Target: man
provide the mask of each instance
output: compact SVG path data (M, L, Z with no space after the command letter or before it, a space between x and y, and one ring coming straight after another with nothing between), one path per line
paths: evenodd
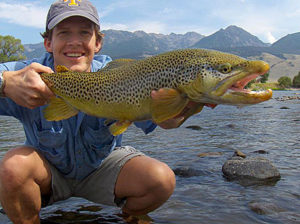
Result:
M42 112L50 98L55 96L41 79L38 73L52 73L57 65L64 65L71 70L83 72L93 72L102 68L111 60L108 56L100 55L94 55L102 48L102 37L97 10L88 0L75 1L59 0L51 5L48 14L46 24L46 31L43 35L45 48L47 52L43 57L27 61L0 64L0 115L12 116L18 119L23 124L26 137L25 144L8 151L2 160L0 166L0 198L2 206L6 213L13 223L27 223L34 224L39 223L39 212L41 207L73 196L81 197L97 203L121 206L124 213L135 215L145 214L154 210L164 203L171 195L175 187L175 179L173 171L165 164L148 156L129 146L121 147L122 136L112 136L108 130L108 126L104 124L105 119L93 117L82 113L68 119L56 122L50 122L44 119ZM175 128L183 119L183 115L159 124L162 128ZM146 133L153 131L157 125L149 121L134 123ZM158 92L152 91L152 97L159 97Z

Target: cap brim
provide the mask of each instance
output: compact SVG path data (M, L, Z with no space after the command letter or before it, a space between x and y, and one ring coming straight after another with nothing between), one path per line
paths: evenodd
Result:
M55 17L54 19L50 21L47 28L50 30L52 29L58 24L64 20L70 17L77 16L85 17L86 18L93 22L97 25L100 26L99 21L92 15L86 12L83 11L79 13L73 12L68 12L61 14L60 15Z

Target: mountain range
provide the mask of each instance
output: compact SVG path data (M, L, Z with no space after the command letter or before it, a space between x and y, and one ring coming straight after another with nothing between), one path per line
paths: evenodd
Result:
M186 48L200 48L213 49L235 54L244 57L258 58L264 60L265 55L267 57L271 66L282 64L291 68L286 70L288 74L281 74L286 69L280 69L281 73L274 76L276 78L281 75L294 76L300 71L300 62L296 56L294 58L296 60L289 63L279 63L293 58L289 55L300 55L300 32L288 35L271 44L265 43L255 36L241 28L233 25L225 29L221 29L209 36L205 36L195 32L189 32L185 34L178 34L172 33L168 35L161 34L147 33L140 31L132 32L117 30L107 30L101 31L105 34L103 47L100 53L110 55L113 59L122 58L129 58L140 59L168 51ZM40 57L44 51L43 42L36 44L28 44L24 45L26 58Z

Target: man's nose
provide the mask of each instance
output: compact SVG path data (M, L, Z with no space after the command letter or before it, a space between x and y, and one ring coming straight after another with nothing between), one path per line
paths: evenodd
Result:
M82 43L82 37L81 39L80 35L79 35L73 34L75 35L70 36L67 41L69 42L66 44L73 45L81 45Z

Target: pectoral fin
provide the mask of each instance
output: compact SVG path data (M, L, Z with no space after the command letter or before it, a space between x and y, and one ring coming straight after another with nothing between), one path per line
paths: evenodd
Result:
M152 111L152 119L153 119L155 123L160 123L166 120L174 117L179 114L184 108L187 104L189 100L181 93L178 90L169 88L164 88L156 92L155 96L152 97L152 103L151 107Z
M116 122L111 125L110 125L109 129L111 134L115 136L122 134L123 132L127 130L127 128L133 123L130 121L118 121Z
M69 118L77 114L79 111L75 108L69 104L65 102L62 98L54 97L50 100L50 101L49 105L45 108L43 112L46 119L46 120L51 121L57 121Z

